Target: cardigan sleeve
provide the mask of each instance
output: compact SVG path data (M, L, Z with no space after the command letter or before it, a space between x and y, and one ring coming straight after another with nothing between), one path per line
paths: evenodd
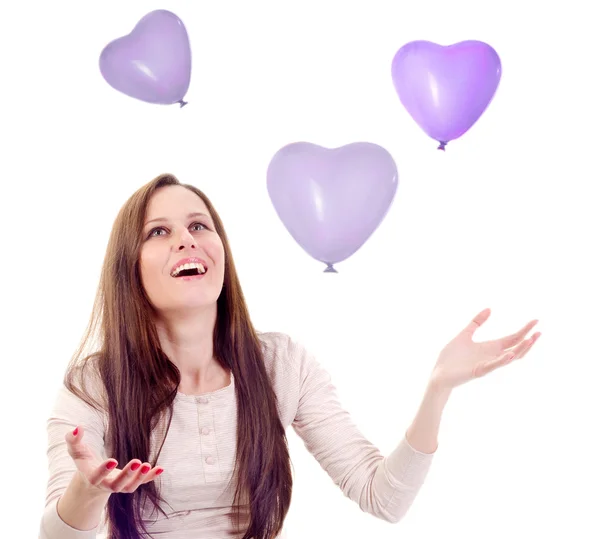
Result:
M100 532L99 527L89 530L77 530L66 524L59 516L57 510L58 500L66 489L76 471L76 466L68 453L65 435L79 425L84 426L84 436L83 441L91 447L101 458L107 458L104 445L105 423L101 413L86 403L63 386L59 391L50 415L47 421L47 434L48 438L47 453L49 472L46 493L45 505L40 525L39 539L95 539Z
M394 450L386 457L361 433L346 410L341 405L329 374L303 346L289 339L287 353L297 368L299 388L299 401L296 415L292 424L294 430L302 439L305 446L344 494L359 505L361 510L383 520L395 523L401 520L412 504L425 480L434 455L420 452L411 447L404 436Z

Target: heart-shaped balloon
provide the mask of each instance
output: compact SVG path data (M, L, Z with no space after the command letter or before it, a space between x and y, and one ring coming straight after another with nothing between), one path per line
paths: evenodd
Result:
M364 142L357 142L338 148L330 149L306 142L296 142L283 147L273 157L267 170L267 188L272 203L280 219L295 241L311 256L327 265L326 272L337 272L333 265L348 258L362 246L382 222L390 207L396 193L398 181L397 167L391 155L383 148L375 144Z
M131 97L153 104L170 104L179 103L182 108L186 103L183 99L188 90L191 76L191 51L187 31L182 21L174 14L165 10L156 10L145 15L136 25L130 34L116 39L108 44L101 53L99 62L101 74L111 87Z
M403 105L417 124L432 138L440 143L439 149L443 150L447 143L458 138L471 128L484 112L495 95L501 76L501 64L499 56L491 46L483 42L471 40L447 46L443 46L427 41L416 41L408 43L398 50L392 62L392 78L397 93Z

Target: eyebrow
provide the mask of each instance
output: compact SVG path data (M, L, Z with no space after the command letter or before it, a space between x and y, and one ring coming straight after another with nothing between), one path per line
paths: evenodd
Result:
M201 217L205 217L210 219L210 216L204 213L200 212L195 212L188 214L187 219L191 219ZM161 222L168 221L168 219L164 217L160 217L147 221L144 226L146 226L151 223L156 222Z

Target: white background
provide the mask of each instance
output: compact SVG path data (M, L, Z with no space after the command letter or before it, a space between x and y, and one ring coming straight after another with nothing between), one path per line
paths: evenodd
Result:
M290 428L289 435L296 476L293 504L286 522L289 538L468 538L599 537L599 498L598 287L598 92L597 27L591 1L575 0L565 3L447 1L290 1L218 2L151 1L9 2L0 15L0 85L2 260L1 268L2 360L2 537L36 537L43 506L47 476L45 421L66 366L87 323L110 228L120 206L133 191L163 171L205 189L224 219L254 321L258 329L288 332L312 350L331 373L342 400L364 433L387 454L400 441L417 407L438 351L482 308L492 307L492 316L477 338L500 337L539 317L542 337L526 360L456 390L445 412L437 457L423 489L405 519L396 526L376 520L342 496ZM266 192L266 167L281 146L300 139L332 148L360 140L380 144L393 154L400 172L399 190L387 218L363 248L330 275L298 247L279 222ZM445 44L476 38L491 44L502 58L503 77L496 97L479 122L444 153L413 123L394 92L390 72L392 56L404 44L418 38ZM110 40L128 33L143 15L159 7L175 12L187 26L193 50L192 82L184 109L149 105L121 95L106 84L98 70L98 54Z

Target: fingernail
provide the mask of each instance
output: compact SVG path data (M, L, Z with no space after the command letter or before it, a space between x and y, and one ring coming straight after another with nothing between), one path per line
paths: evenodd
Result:
M148 473L148 472L150 469L151 468L147 465L144 465L141 470L141 473L144 474Z
M75 428L72 434L74 435L72 436L77 436L78 432L78 428L79 427Z
M132 471L136 471L141 465L138 463L134 463L133 465L132 463L131 469Z
M117 462L112 461L108 463L107 462L106 467L109 471L110 470L114 469L117 465Z
M156 475L158 475L162 474L164 470L161 468L160 468L156 471Z

